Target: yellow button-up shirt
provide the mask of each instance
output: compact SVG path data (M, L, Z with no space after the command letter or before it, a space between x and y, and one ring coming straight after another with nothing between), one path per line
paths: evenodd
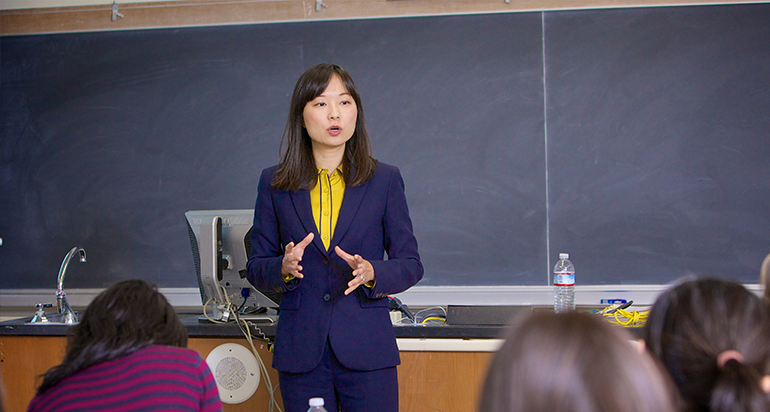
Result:
M330 175L327 169L318 169L318 182L313 189L310 190L310 197L313 215L315 223L322 241L327 251L328 251L335 229L346 186L340 169L338 168Z
M323 244L328 252L331 243L342 203L346 186L339 167L330 175L327 169L318 169L318 182L313 189L310 190L310 198L314 220ZM294 276L284 274L283 279L286 283L291 280ZM366 283L364 286L371 288L376 284L373 280Z

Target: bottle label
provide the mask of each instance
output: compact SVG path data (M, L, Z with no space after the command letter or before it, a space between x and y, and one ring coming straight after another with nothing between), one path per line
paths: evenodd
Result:
M554 275L554 286L575 286L575 272L555 272Z

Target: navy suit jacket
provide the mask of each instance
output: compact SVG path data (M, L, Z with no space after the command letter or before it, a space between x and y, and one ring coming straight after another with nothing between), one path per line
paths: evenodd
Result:
M387 295L402 292L422 279L423 271L405 197L403 180L397 168L379 162L375 174L368 183L354 187L347 186L328 253L323 245L313 218L309 190L300 190L295 192L274 189L270 184L276 166L263 170L259 183L251 241L252 248L247 267L247 278L258 289L282 292L273 358L273 367L281 372L307 373L319 364L328 338L336 357L347 368L364 371L396 366L400 360L388 307ZM336 245L351 255L358 254L371 263L374 269L376 282L373 288L360 287L345 297L346 284L352 279L352 268L333 251ZM306 248L301 262L303 278L284 282L281 276L281 265L285 247L289 242L300 243L312 231L316 236Z

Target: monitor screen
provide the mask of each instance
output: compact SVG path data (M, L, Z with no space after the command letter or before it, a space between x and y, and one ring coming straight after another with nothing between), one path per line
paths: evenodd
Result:
M269 296L255 289L246 278L246 266L250 250L250 235L253 222L254 210L227 210L189 211L184 214L187 221L194 263L202 300L206 311L212 310L213 319L226 321L231 314L224 309L227 302L230 302L240 315L261 314L268 308L278 308L279 296Z

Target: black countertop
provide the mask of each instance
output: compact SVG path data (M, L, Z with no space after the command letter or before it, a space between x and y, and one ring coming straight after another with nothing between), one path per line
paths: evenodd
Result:
M468 306L449 306L448 311L450 322L442 324L394 325L396 338L473 339L500 339L506 330L506 325L502 325L517 316L533 311L552 310L552 307L526 306ZM216 337L223 338L236 338L245 336L236 323L213 323L201 317L199 313L181 311L177 313L187 329L188 336L194 338ZM37 336L66 336L68 326L63 324L28 324L33 316L0 322L0 335ZM275 335L277 323L264 320L260 321L252 320L249 327L253 338L264 340L272 340ZM633 338L640 338L641 328L626 328ZM578 309L588 311L596 308L586 306Z
M460 325L451 325L445 324L428 326L416 325L393 326L397 338L443 338L466 339L492 339L499 338L506 326ZM187 329L189 337L195 338L200 337L239 337L243 336L239 327L233 322L225 324L200 321L198 315L181 313L180 319ZM69 326L62 324L29 324L31 317L0 322L0 335L37 336L65 336ZM258 338L262 335L270 339L274 337L277 324L268 322L252 322L251 331L253 336Z

